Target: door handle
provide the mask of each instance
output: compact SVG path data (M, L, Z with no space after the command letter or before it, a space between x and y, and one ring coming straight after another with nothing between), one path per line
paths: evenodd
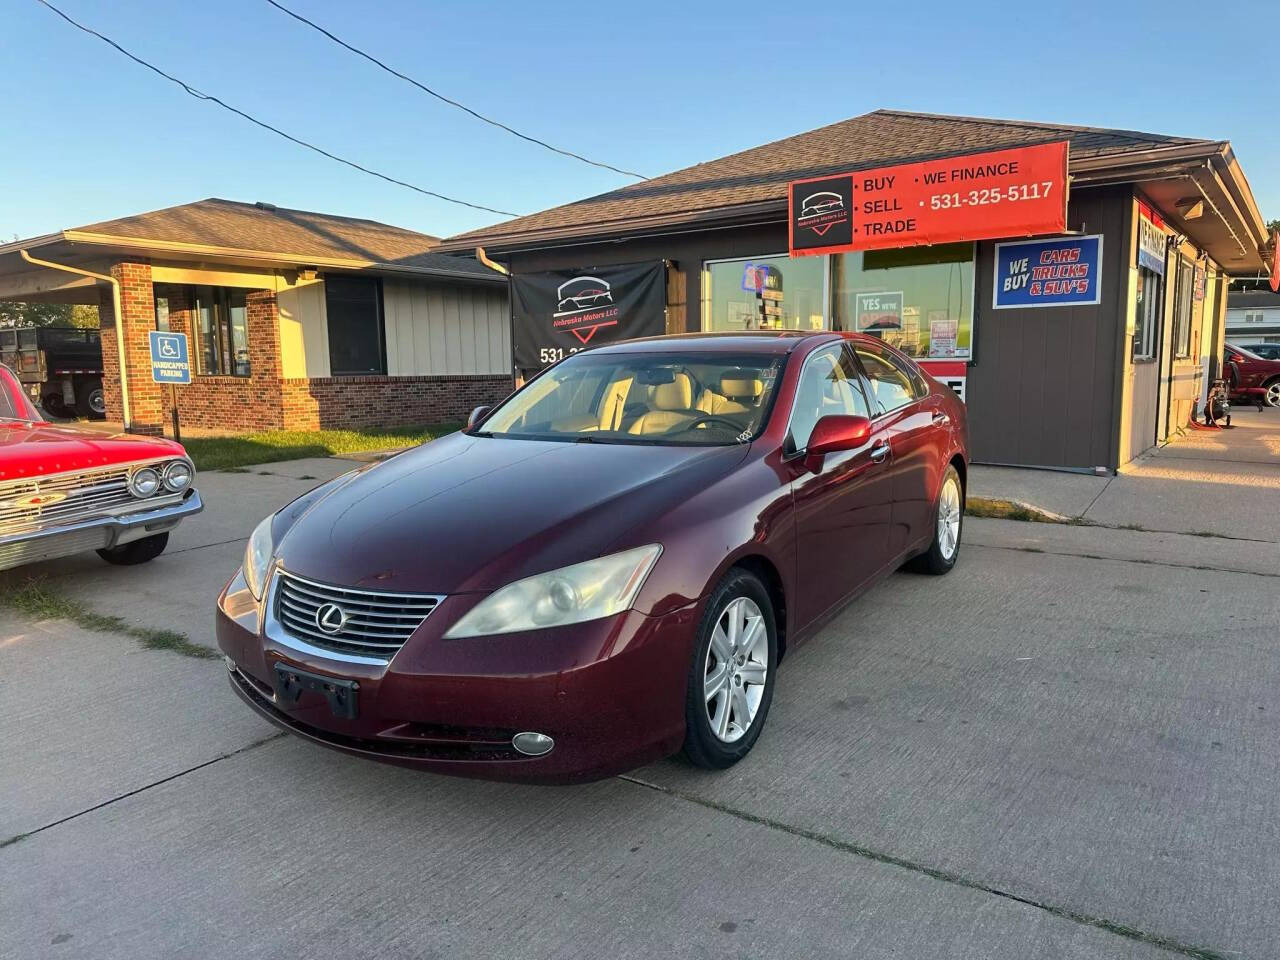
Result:
M888 456L890 452L890 443L886 440L881 440L871 447L869 454L870 459L874 462L883 462Z
M942 426L948 424L950 420L949 416L941 411L933 412L932 421L935 426Z

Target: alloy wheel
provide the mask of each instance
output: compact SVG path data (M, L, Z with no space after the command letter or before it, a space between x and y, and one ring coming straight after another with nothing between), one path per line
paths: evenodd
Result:
M1266 395L1266 402L1273 407L1280 407L1280 381L1276 381L1268 387Z
M945 481L939 499L937 524L939 549L944 559L948 561L955 555L958 545L961 521L961 502L959 484L954 476L948 476Z
M722 742L734 743L745 735L756 718L764 692L769 666L768 632L764 617L758 605L750 597L739 596L728 604L717 621L708 647L704 675L704 688L707 716L712 733Z

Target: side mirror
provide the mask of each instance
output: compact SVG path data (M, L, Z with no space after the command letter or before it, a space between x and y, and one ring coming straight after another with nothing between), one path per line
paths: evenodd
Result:
M491 409L490 405L483 405L475 407L469 416L466 426L466 431L469 432L486 416Z
M823 459L827 454L855 449L861 446L868 440L871 430L871 421L866 417L851 415L827 415L818 420L811 433L805 456L805 466L815 473L821 469Z

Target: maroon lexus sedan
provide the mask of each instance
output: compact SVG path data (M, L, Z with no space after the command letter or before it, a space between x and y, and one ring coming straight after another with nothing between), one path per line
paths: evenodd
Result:
M466 430L323 484L263 521L253 533L242 565L218 599L217 634L236 694L267 719L305 738L360 756L447 773L544 782L594 780L682 750L699 767L726 768L750 751L766 723L779 662L845 603L908 561L923 573L944 574L957 562L968 457L964 408L954 394L877 338L829 333L698 334L627 342L582 351L547 369L495 408L477 410Z

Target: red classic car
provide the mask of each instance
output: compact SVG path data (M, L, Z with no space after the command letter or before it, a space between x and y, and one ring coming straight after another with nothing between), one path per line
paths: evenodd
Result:
M116 436L82 428L45 422L29 401L14 373L0 364L0 570L93 549L109 563L127 565L150 561L165 549L170 531L184 518L200 511L203 503L193 485L195 470L181 445L164 439L129 435Z

